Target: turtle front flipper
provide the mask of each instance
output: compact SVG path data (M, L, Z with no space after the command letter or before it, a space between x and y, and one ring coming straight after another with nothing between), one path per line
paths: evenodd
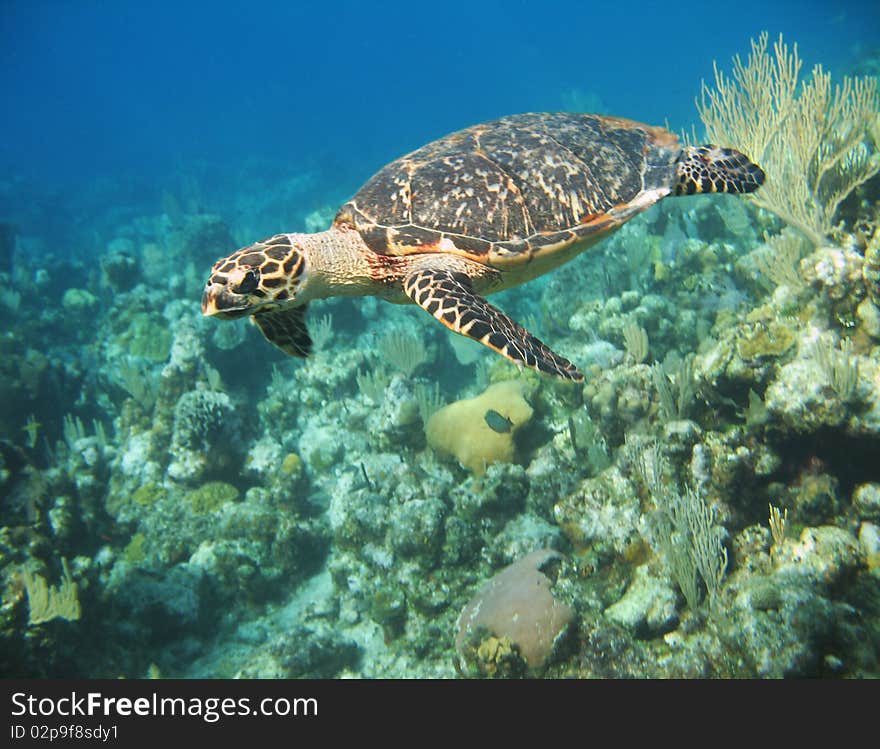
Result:
M474 292L469 278L465 274L437 268L422 268L413 271L405 277L403 284L405 293L416 303L444 325L457 333L472 338L514 362L548 374L572 381L583 381L583 375L570 361L556 354L537 338Z
M292 308L268 311L255 313L251 318L261 331L268 341L289 355L306 358L312 351L312 342L305 321L307 304Z

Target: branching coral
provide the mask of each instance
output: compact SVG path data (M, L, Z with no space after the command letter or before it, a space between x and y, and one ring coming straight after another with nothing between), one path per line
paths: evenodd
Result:
M787 229L781 233L773 235L765 233L764 237L765 243L748 256L759 272L775 286L785 285L796 290L803 287L804 283L797 271L797 264L804 254L807 244L800 233Z
M835 348L828 338L817 340L815 347L815 355L820 368L828 381L833 391L844 401L852 399L857 392L860 373L860 366L858 358L852 355L852 339L844 339L841 343L840 349Z
M700 579L706 592L710 608L714 605L728 564L727 551L721 541L725 531L718 523L714 507L704 501L699 491L687 486L682 494L673 485L664 483L665 462L657 444L633 450L633 457L636 470L657 506L655 518L655 542L671 575L678 585L691 609L696 609L700 602Z
M652 366L652 378L658 393L658 399L661 414L666 421L684 418L693 402L695 396L694 373L694 360L693 355L688 355L682 358L677 356L668 356L662 363L658 363Z
M81 612L77 585L72 580L66 559L62 559L63 574L58 586L49 586L44 578L40 575L31 573L27 567L22 567L22 578L28 598L29 608L29 624L34 625L43 623L56 618L62 618L68 620L79 620Z
M392 329L379 340L378 350L383 360L389 362L397 369L401 370L408 378L422 364L428 360L428 352L423 341L407 331Z
M875 78L846 78L832 90L830 74L817 65L799 87L800 61L796 45L789 49L780 36L773 48L773 57L767 52L768 36L766 32L753 42L747 65L736 56L732 77L728 77L715 65L715 89L703 86L701 99L697 104L709 140L723 146L735 145L764 167L768 179L761 190L747 196L755 205L768 210L805 235L817 248L833 232L835 213L841 202L858 186L880 172L880 156L876 136L880 96Z

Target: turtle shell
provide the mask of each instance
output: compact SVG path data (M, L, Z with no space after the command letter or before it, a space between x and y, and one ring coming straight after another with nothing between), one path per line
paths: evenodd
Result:
M675 178L675 161L682 152L675 135L663 129L619 118L573 113L531 113L505 117L450 134L392 162L375 174L337 214L335 225L355 227L373 251L386 255L438 252L460 255L502 269L586 242L593 243L670 192Z

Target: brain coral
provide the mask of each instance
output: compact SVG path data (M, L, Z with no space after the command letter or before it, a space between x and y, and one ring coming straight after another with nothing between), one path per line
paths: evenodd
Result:
M207 390L192 390L183 394L175 405L173 427L173 445L196 450L208 450L216 441L225 439L236 432L238 428L238 421L233 404L226 393Z
M242 426L231 400L226 393L206 390L195 390L184 393L175 405L169 454L171 459L167 472L174 480L196 483L210 474L218 476L232 469L239 459L232 460L241 450L243 443L241 436Z

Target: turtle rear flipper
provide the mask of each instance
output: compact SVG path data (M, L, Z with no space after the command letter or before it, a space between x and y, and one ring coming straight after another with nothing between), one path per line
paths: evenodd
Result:
M305 358L312 352L312 342L305 323L305 316L308 305L304 304L293 308L274 310L256 313L251 318L261 331L268 341L290 355Z
M676 164L677 181L674 187L674 195L691 195L699 193L749 193L758 189L765 182L765 172L738 150L710 145L683 148Z
M408 273L403 283L404 291L411 299L448 328L481 343L512 361L544 373L573 381L583 381L583 375L570 361L556 354L537 338L474 292L469 278L464 274L441 268L423 268Z

